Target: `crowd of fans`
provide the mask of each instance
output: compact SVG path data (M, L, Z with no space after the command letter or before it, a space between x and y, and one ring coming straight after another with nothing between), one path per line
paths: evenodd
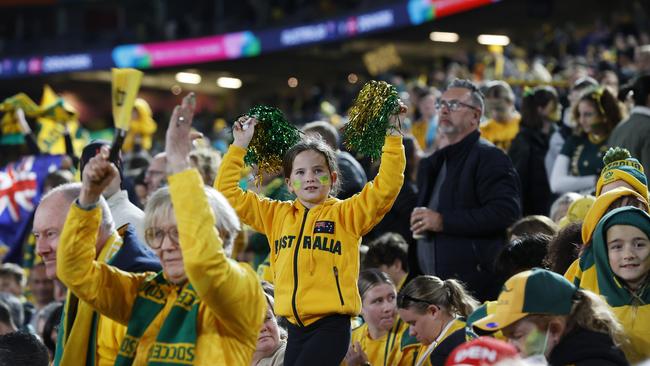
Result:
M109 141L93 141L78 155L69 147L67 165L47 175L24 252L27 259L21 266L7 262L0 267L0 365L88 364L361 365L628 365L650 360L650 212L647 174L650 164L650 45L635 46L633 53L623 52L604 68L602 44L594 41L585 59L572 58L561 83L550 73L527 86L511 81L507 71L492 79L458 64L424 85L411 85L398 78L391 79L401 91L400 109L392 117L379 162L346 150L341 133L346 123L331 117L301 125L303 137L284 157L282 173L260 176L243 162L258 120L244 114L218 135L192 129L197 99L190 93L171 113L163 145L152 141L153 130L142 126L152 119L149 107L136 108L122 157L112 163L108 158ZM32 154L40 153L31 130L23 129Z

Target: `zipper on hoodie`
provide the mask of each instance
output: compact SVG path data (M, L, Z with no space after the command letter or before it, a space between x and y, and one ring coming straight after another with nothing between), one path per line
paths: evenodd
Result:
M335 279L339 297L341 305L343 306L344 305L344 301L341 290L340 286L338 269L337 266L333 266L333 271Z
M292 308L296 321L300 327L304 327L304 325L300 319L299 315L298 315L296 299L298 287L298 254L301 243L302 238L307 216L309 209L305 208L303 219L300 231L297 239L296 246L294 250L293 272L294 282L294 287L292 297Z

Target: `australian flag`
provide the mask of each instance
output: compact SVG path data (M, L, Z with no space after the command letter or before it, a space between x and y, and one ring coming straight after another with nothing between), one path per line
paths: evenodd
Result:
M21 247L25 237L31 229L32 218L36 207L41 197L44 179L52 171L59 169L64 155L39 155L24 157L18 161L9 164L0 170L0 258L4 262L18 262L22 261Z

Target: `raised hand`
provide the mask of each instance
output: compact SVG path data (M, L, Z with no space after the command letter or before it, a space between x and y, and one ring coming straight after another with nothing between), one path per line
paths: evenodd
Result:
M167 170L168 174L174 174L190 167L189 158L189 154L192 149L192 140L202 135L196 132L192 132L191 127L196 105L196 101L194 93L190 93L183 98L182 104L174 108L166 133L165 149L167 164Z
M93 157L85 164L83 172L82 187L79 198L79 203L83 206L88 206L96 203L103 192L115 177L119 175L117 168L109 160L109 146L102 146L98 154Z
M253 117L245 115L239 118L234 124L233 129L233 144L242 148L247 149L250 142L254 134L255 127L258 121Z
M396 135L400 134L401 125L400 127L401 121L405 121L407 110L408 112L408 107L403 103L401 99L398 100L399 107L398 111L390 117L390 125L395 128L389 129L390 134Z

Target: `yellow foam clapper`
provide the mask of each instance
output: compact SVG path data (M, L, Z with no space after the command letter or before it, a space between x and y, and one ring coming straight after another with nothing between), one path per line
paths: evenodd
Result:
M141 71L130 68L112 68L112 106L114 122L117 129L128 130L129 125L135 100L137 96L143 75Z

